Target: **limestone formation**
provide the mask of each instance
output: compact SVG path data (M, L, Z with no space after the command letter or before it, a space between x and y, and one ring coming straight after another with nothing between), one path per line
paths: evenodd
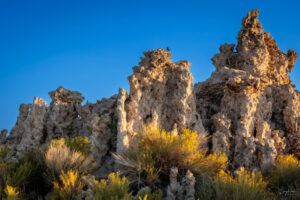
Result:
M196 131L200 134L204 133L204 129L199 115L196 111L196 105L193 86L193 78L189 70L190 63L186 61L180 61L176 63L171 62L170 51L159 49L143 53L146 56L140 60L139 66L133 68L134 74L128 78L130 86L130 91L125 108L127 119L127 132L129 139L142 128L142 126L150 123L162 127L168 131L176 129L188 128Z
M61 137L74 136L78 135L78 130L79 132L82 122L80 113L81 111L81 104L84 99L79 92L73 92L65 89L60 86L56 91L48 92L52 100L49 107L49 111L47 114L45 122L46 130L46 142L52 139Z
M94 104L88 103L82 107L82 117L83 121L82 134L86 133L86 135L90 137L91 143L91 148L92 156L96 159L97 163L100 167L97 174L103 178L107 176L111 171L114 167L114 161L110 153L116 151L117 131L117 117L115 113L117 102L117 94L108 99L105 98L100 101L98 101Z
M127 117L125 109L125 102L127 98L127 93L124 89L120 89L118 98L116 114L117 114L118 122L117 126L118 130L117 143L117 152L120 153L125 149L123 148L128 148L129 145L129 141L127 133Z
M233 168L244 166L250 169L260 168L264 170L273 163L277 155L287 153L294 153L299 156L300 143L299 127L300 123L299 118L300 109L299 105L300 99L299 93L295 89L291 82L288 73L292 70L298 54L291 50L286 53L280 51L275 42L269 34L264 32L262 26L258 20L259 10L252 10L243 20L241 29L238 35L238 43L236 49L234 44L225 44L220 46L220 53L215 55L212 60L216 70L208 80L204 82L196 84L196 88L197 110L200 114L205 128L209 131L212 136L212 151L217 152L226 152L230 159Z
M48 109L46 106L46 102L40 98L35 97L32 104L24 104L20 105L19 111L19 115L15 127L11 131L9 135L6 139L5 143L12 146L17 152L21 152L28 149L39 147L42 143L44 139L44 120L46 116Z
M172 167L170 171L170 183L168 187L167 188L167 200L175 200L178 198L176 197L182 196L182 187L178 181L177 180L178 172L178 168L176 167Z
M286 54L279 49L269 33L264 32L262 25L258 20L258 10L253 10L242 20L242 27L238 35L237 44L223 44L220 48L220 52L213 57L212 61L216 69L206 81L193 85L193 77L189 69L190 63L186 61L172 62L170 51L161 49L145 52L138 66L133 67L133 74L129 76L130 92L120 89L119 94L107 99L82 105L84 98L80 93L68 90L60 87L55 91L49 93L52 100L49 106L41 98L35 98L33 104L21 104L20 112L15 126L6 137L6 131L1 132L1 144L12 146L17 155L26 149L39 148L52 139L62 137L87 136L91 141L91 151L99 166L98 176L105 177L115 166L110 152L121 152L131 144L132 138L143 126L152 123L169 131L175 129L188 128L194 130L203 135L206 130L210 134L208 141L209 152L225 152L229 157L231 171L243 166L249 169L267 170L279 154L292 153L300 157L300 93L295 90L288 73L292 71L298 55L290 49ZM192 176L187 174L186 180L192 182Z
M1 143L12 146L16 153L19 154L26 150L39 148L51 140L63 137L86 136L90 138L91 142L91 151L99 166L97 175L100 177L106 177L113 167L114 163L113 159L109 153L116 150L117 132L117 120L115 113L117 99L116 95L108 99L103 99L93 104L87 102L83 107L82 104L84 97L78 92L74 92L60 87L56 90L49 93L52 100L49 107L46 106L46 102L39 98L34 98L33 104L22 104L20 107L20 112L15 126L11 131L7 138L5 130L1 132Z
M185 177L183 178L181 182L182 186L184 192L183 193L182 199L191 200L195 200L195 186L196 180L193 174L188 170L186 173Z
M178 169L177 167L173 167L170 171L170 183L168 187L166 192L167 196L166 200L179 200L183 199L190 200L195 200L195 186L196 180L192 173L188 170L185 175L179 183L177 179L178 173Z

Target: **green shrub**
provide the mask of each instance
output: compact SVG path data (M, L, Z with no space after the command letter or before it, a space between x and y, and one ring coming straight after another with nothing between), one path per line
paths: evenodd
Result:
M10 185L14 187L19 187L23 188L24 186L30 182L31 175L34 167L32 163L30 162L26 162L21 164L20 164L13 170L11 170L9 175L7 178L6 184Z
M238 176L235 180L232 175L223 171L219 171L221 172L214 178L214 187L216 194L215 199L220 200L233 200L231 199L240 200L259 200L272 199L272 195L268 192L266 187L267 183L263 179L262 175L258 172L256 173L252 172L252 173L248 171L243 168L242 169L238 172Z
M163 198L163 194L162 190L160 190L152 191L150 187L146 187L146 188L141 189L138 193L136 198L134 199L139 200L162 200Z
M181 130L181 134L177 134L174 132L167 132L157 127L150 125L141 130L135 137L135 140L129 148L121 155L115 155L115 157L120 164L124 166L122 172L128 177L131 182L139 184L137 186L153 184L161 179L164 183L169 179L164 177L169 175L169 170L174 166L184 170L189 170L196 174L216 174L222 169L227 168L228 160L225 154L213 154L206 157L206 151L203 145L203 138L195 132L185 129Z
M41 196L45 195L49 189L49 188L43 178L44 173L46 168L44 164L43 155L40 151L29 150L22 153L24 154L18 158L20 159L11 159L10 157L10 162L4 160L6 159L1 159L0 168L0 172L1 182L0 184L1 188L0 197L4 196L4 188L8 185L15 188L19 188L18 193L19 191L19 196L22 196L22 199L36 199Z
M46 166L44 160L44 153L39 150L30 150L25 152L18 162L20 166L25 166L27 165L31 167L30 174L27 180L24 185L23 189L25 194L28 199L38 199L46 195L46 194L51 188L49 184L47 182L44 177L45 171L46 173ZM27 164L30 163L30 165Z
M215 193L214 184L214 183L211 177L203 176L199 177L198 176L196 182L195 187L195 195L196 199L205 200L214 200L216 195Z
M300 162L295 156L291 155L279 155L277 159L275 165L275 169L271 171L270 175L268 177L269 186L271 190L279 196L281 195L285 195L284 193L288 192L289 191L294 191L293 193L298 191L300 190L295 190L295 187L299 189L300 181Z
M78 136L78 137L71 138L67 137L65 139L65 144L69 147L71 151L77 151L83 153L85 155L89 155L91 153L90 148L90 142L87 137Z
M121 178L120 179L119 172L117 173L113 173L109 174L108 181L107 181L103 179L99 181L94 180L95 188L95 193L94 197L91 198L94 200L130 200L132 199L132 195L129 191L129 182L125 177Z
M8 176L9 176L11 168L10 164L6 163L0 163L0 198L1 200L4 194L4 189L6 185L6 181Z
M82 179L77 171L69 170L65 173L66 172L62 171L59 177L61 181L55 181L53 184L53 188L49 199L52 200L65 200L82 199L84 196L83 192L83 188L85 185Z
M11 164L12 160L11 157L12 151L11 153L11 148L9 147L4 146L0 146L0 186L2 190L3 191L6 184L6 181L12 167ZM0 198L2 193L1 191Z
M8 147L0 147L0 182L1 192L0 197L3 198L7 192L14 191L11 189L16 188L25 189L28 184L30 183L35 166L32 162L28 161L13 159L11 157L11 149ZM18 190L18 194L20 193Z
M8 146L0 146L0 163L8 163L10 158L11 158L12 152L10 147Z

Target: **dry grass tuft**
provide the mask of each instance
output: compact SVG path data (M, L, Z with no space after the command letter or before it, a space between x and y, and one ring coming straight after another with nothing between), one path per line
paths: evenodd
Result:
M52 140L45 154L45 162L50 171L50 181L57 180L57 178L61 171L65 172L71 169L78 171L80 173L88 172L92 171L94 167L93 164L93 160L86 156L82 153L77 151L73 151L65 144L65 140L66 139L62 138L57 140Z

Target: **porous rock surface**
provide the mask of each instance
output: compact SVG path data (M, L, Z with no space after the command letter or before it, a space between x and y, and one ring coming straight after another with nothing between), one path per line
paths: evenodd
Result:
M16 124L7 137L5 129L1 133L0 143L12 146L17 155L24 150L39 148L52 139L63 137L86 136L90 138L92 146L92 153L100 167L99 176L105 176L113 169L114 163L110 152L121 152L131 144L132 138L143 126L151 123L167 130L186 128L192 129L203 135L207 131L209 135L207 143L210 152L225 152L229 157L232 170L244 166L249 169L267 169L279 154L292 153L300 157L300 97L299 92L295 90L288 73L292 71L298 54L291 50L286 53L279 50L269 33L265 33L258 19L259 10L252 10L242 22L242 27L238 35L238 43L221 45L220 52L211 59L216 69L206 81L193 85L193 77L189 69L190 63L186 61L172 62L170 52L162 49L145 52L139 66L133 67L133 73L129 78L130 90L128 94L124 89L120 89L118 94L106 99L92 103L82 104L84 97L78 92L71 91L60 87L55 91L49 93L52 100L49 106L41 98L35 98L32 104L21 104ZM187 174L186 179L194 179L191 175Z
M39 98L34 98L33 104L21 104L19 111L19 115L15 126L7 137L1 131L1 143L11 146L17 155L21 153L25 150L40 148L51 140L64 137L86 136L90 138L91 144L91 150L93 155L100 167L98 175L101 176L105 176L110 172L113 167L113 160L110 154L116 147L117 130L116 125L116 119L114 115L117 102L117 96L115 95L108 99L103 98L103 99L93 104L88 102L84 105L81 104L84 99L79 92L75 92L59 87L56 91L48 92L52 100L49 107L47 107L46 102Z
M207 81L195 85L197 104L197 111L200 113L205 129L209 131L212 136L211 143L213 152L226 152L230 159L233 168L244 166L251 169L260 168L264 170L273 163L278 154L293 153L300 156L300 131L299 127L300 123L300 94L295 90L288 74L292 70L298 54L291 50L286 53L280 51L275 42L269 34L264 32L261 24L258 19L259 10L252 10L242 22L242 27L238 35L238 44L225 44L220 46L220 53L215 55L212 60L216 70Z
M166 192L167 198L166 196L165 200L179 200L183 199L190 200L195 200L195 186L196 180L193 174L188 170L185 175L179 183L178 180L178 168L176 167L174 167L170 169L170 183L167 188Z
M176 129L188 128L196 131L200 134L204 133L204 129L199 115L196 111L196 104L193 86L193 78L191 72L189 70L190 63L186 61L180 61L175 63L171 62L170 51L159 49L143 53L145 57L141 59L140 65L133 68L134 74L128 78L130 86L130 92L127 98L125 98L125 91L120 91L123 101L120 105L123 109L119 109L119 116L125 116L120 118L120 127L118 140L122 141L118 147L118 152L130 145L131 138L141 129L143 125L152 124L162 127L168 131ZM127 144L124 140L129 142Z

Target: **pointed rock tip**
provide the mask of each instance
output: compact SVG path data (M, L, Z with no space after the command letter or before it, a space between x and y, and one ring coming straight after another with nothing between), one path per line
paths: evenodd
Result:
M152 55L155 54L153 55L162 54L169 54L170 56L170 52L171 51L167 50L161 48L157 48L159 49L148 50L150 51L145 51L142 53L146 56Z
M288 71L291 72L298 57L297 51L296 53L294 50L288 50L287 56L288 58Z
M152 50L143 52L144 56L144 57L141 58L141 62L138 64L143 65L149 65L153 67L159 67L169 62L171 62L171 55L170 51L160 48L156 50Z
M242 21L242 26L245 28L255 27L256 28L262 28L261 24L260 23L257 19L259 15L259 11L258 9L254 9L256 10L249 11L247 15L247 17L245 17Z
M147 58L151 58L149 59L153 58L152 59L159 57L168 59L166 58L170 58L171 60L171 55L170 51L160 48L156 49L158 50L152 50L143 52L143 53L146 59Z
M46 104L46 101L41 98L37 97L34 97L33 102L33 104L42 106L46 106L47 102Z
M260 10L259 12L259 9L255 9L253 10L248 12L247 18L258 18Z

